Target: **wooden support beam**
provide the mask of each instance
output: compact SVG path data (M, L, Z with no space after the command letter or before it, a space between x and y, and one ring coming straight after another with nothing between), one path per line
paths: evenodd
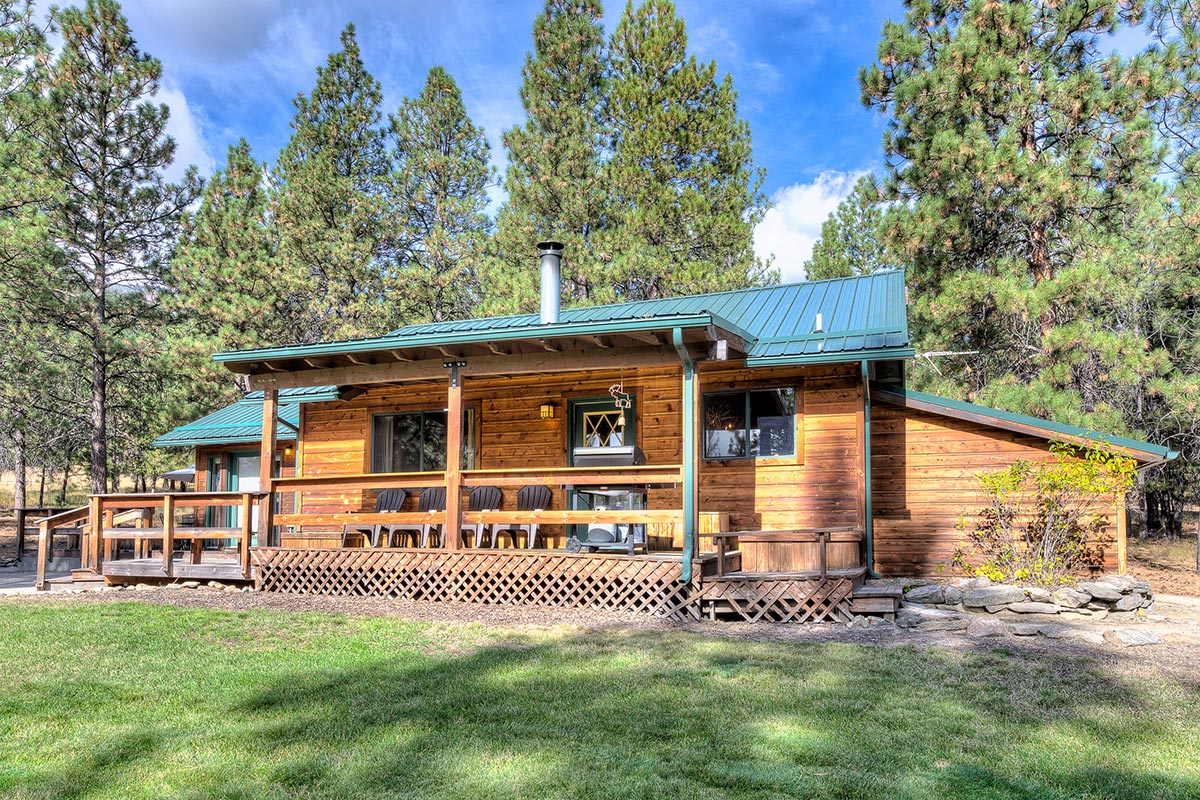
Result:
M250 543L252 532L252 521L254 500L251 494L247 493L242 496L241 513L241 537L238 544L239 548L239 560L243 576L248 579L251 575L250 558ZM259 545L263 547L264 543L260 535ZM260 510L260 528L262 519Z
M611 339L604 336L588 336L588 340L592 341L596 346L602 349L611 349L613 346Z
M510 348L493 342L487 342L486 345L489 351L498 356L506 356L511 354Z
M341 401L348 401L358 397L365 393L367 391L365 388L357 386L345 386L343 387L339 387L338 398Z
M584 353L553 352L471 358L459 371L462 377L510 376L543 373L597 371L608 369L673 366L679 364L679 356L672 348L654 347L650 348L622 348ZM383 383L405 383L444 379L445 370L440 359L428 359L418 361L306 370L283 373L250 375L248 383L251 390L277 389L335 385L367 385Z
M415 361L414 357L400 350L393 349L388 351L388 352L396 361L405 362Z
M85 564L81 563L82 567L90 567L96 574L100 574L100 559L103 519L102 497L94 495L89 499L89 523L90 527L88 544L86 556L89 562ZM81 546L81 558L85 555Z
M445 346L437 346L436 350L442 354L446 359L459 359L462 357L460 352L451 349Z
M369 360L352 353L348 353L343 356L354 365L363 366L372 364L373 362Z
M329 367L332 363L330 359L326 358L306 357L301 360L309 367L315 369L319 369Z
M554 341L547 339L539 339L538 342L546 351L557 353L562 352L562 346Z
M285 369L273 363L268 361L269 362L261 362L257 365L262 367L271 372L285 372Z
M644 344L655 346L662 346L663 342L656 334L647 332L622 332L621 335L625 337Z
M744 338L723 329L711 325L706 327L706 336L710 342L717 343L724 342L729 347L740 353L745 354L748 350L748 345Z
M463 401L463 380L459 373L460 367L454 364L451 368L448 388L447 419L446 495L446 515L443 533L443 546L448 549L458 549L462 523L462 458L464 406Z
M269 546L272 532L274 462L277 440L278 389L270 388L264 390L263 409L263 421L260 456L259 490L264 493L260 502L258 525L258 546Z
M173 557L175 530L175 499L173 495L165 495L163 506L163 572L168 577L173 577Z

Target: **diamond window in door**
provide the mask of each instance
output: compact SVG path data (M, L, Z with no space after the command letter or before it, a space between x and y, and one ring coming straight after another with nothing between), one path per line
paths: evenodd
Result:
M585 412L583 416L584 430L584 447L624 446L624 431L621 422L622 413L618 410L607 411Z

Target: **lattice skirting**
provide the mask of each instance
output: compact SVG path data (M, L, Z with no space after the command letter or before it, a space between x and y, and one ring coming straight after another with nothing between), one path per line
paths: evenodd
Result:
M645 613L677 619L699 618L693 588L679 583L682 565L678 559L662 560L605 554L569 554L559 551L488 551L256 548L252 552L258 590L329 595L350 595L422 600L579 607Z
M772 622L776 623L829 621L846 622L851 619L850 602L854 587L853 580L841 578L829 578L824 580L780 579L707 582L691 602L705 609L715 606L716 610L732 610L749 622Z

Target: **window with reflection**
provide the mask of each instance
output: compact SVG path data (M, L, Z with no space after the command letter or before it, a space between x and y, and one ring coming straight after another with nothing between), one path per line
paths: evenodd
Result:
M447 433L447 411L435 410L374 415L372 423L371 469L373 473L443 471L446 467ZM464 411L463 469L475 469L474 432L476 410L469 408Z
M795 416L796 402L795 389L791 387L744 390L707 394L704 398L704 458L712 460L741 459L776 457L792 457L796 455Z

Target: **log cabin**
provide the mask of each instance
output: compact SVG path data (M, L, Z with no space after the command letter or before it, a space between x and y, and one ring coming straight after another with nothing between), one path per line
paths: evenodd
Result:
M916 392L904 387L909 343L903 271L566 310L559 309L560 245L539 244L542 278L541 313L412 325L379 337L216 354L215 358L254 390L245 400L166 434L157 445L195 447L197 491L189 495L97 497L76 515L93 531L82 568L111 580L222 576L251 581L261 590L497 603L564 605L637 611L683 619L731 613L753 621L843 620L878 601L859 592L867 576L928 575L946 567L961 539L958 522L984 507L976 476L1023 459L1048 460L1052 441L1104 446L1149 467L1176 455L1164 447ZM1101 511L1107 520L1094 569L1125 570L1125 499L1114 496ZM110 542L130 535L116 517L138 507L146 521L132 535L163 544L116 559ZM201 540L236 547L235 560L214 566ZM172 517L182 505L197 508L195 530L178 529ZM177 543L191 540L192 552L176 553Z

